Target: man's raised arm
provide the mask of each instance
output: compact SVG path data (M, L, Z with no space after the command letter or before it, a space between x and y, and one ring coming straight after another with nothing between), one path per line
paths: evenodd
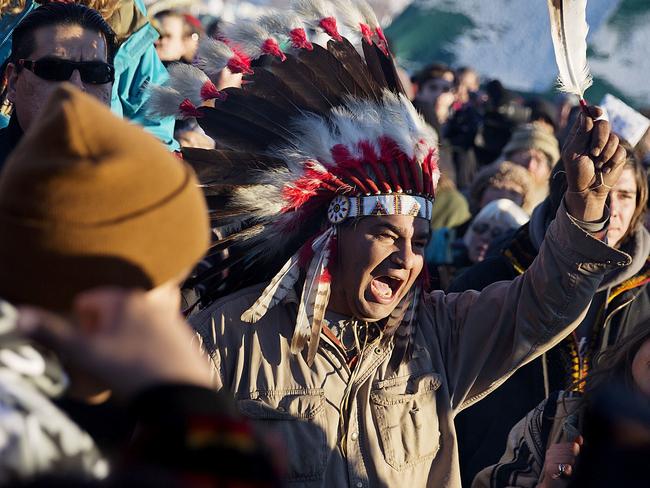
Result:
M433 316L445 360L453 407L459 409L476 401L500 384L519 367L545 352L569 334L581 321L605 273L612 268L629 264L630 257L606 245L605 240L609 215L606 206L607 196L622 172L626 155L616 135L612 134L607 121L594 119L602 113L597 107L588 107L589 116L582 114L574 127L563 152L568 190L554 222L550 226L538 256L525 274L510 282L498 282L486 288L483 292L469 291L462 294L432 294L433 306L428 308Z

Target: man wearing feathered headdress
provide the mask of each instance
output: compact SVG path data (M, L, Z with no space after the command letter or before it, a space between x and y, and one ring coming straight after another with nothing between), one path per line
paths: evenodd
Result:
M438 179L436 134L425 124L403 93L383 34L366 3L297 0L291 11L225 29L225 40L204 42L199 48L200 70L189 67L173 73L168 85L152 88L152 112L197 117L204 130L219 143L220 150L185 150L184 157L198 169L219 233L213 252L228 251L224 261L195 277L206 300L217 300L192 318L221 386L235 395L240 411L265 429L276 432L286 445L288 479L302 486L460 486L453 416L493 390L518 368L555 344L577 326L605 271L628 264L630 257L604 244L608 218L604 200L620 173L625 154L605 122L583 117L564 153L570 191L546 237L540 255L527 273L511 282L500 282L483 291L445 296L441 291L428 292L423 257ZM209 77L225 67L247 74L243 88L217 92ZM324 48L305 37L306 28L326 33L332 38ZM340 32L343 23L363 51L363 57ZM215 107L206 107L205 99L218 98ZM263 55L264 62L250 63Z

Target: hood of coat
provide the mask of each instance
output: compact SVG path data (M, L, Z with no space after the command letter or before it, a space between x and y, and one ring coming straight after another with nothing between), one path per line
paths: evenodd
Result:
M618 285L639 273L644 266L650 254L650 233L641 225L631 234L625 243L621 246L620 250L628 254L632 257L632 263L628 266L621 268L617 268L606 275L598 290L599 292ZM535 208L531 217L529 228L530 240L537 250L539 250L547 229L550 224L555 217L551 212L550 200L548 198Z

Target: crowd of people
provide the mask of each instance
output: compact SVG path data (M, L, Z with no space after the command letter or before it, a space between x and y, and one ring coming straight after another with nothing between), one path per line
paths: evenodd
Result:
M634 142L596 107L565 96L552 100L520 95L470 68L433 63L412 74L400 68L370 6L364 1L294 0L285 9L230 23L208 16L198 18L171 2L145 3L141 0L9 0L0 2L3 120L0 132L0 484L8 486L192 486L257 487L296 486L563 487L645 486L650 480L650 242L647 221L650 131Z

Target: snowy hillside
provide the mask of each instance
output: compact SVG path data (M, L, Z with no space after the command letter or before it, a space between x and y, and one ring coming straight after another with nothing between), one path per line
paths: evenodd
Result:
M395 43L397 52L407 67L414 69L431 60L441 60L457 65L471 65L488 77L500 78L507 85L519 90L531 92L546 92L552 89L557 70L554 63L546 0L416 0L397 17L387 31ZM590 63L597 83L588 93L588 98L598 102L605 92L610 91L637 105L650 105L650 84L647 80L650 69L650 58L647 54L650 43L650 0L588 0Z

